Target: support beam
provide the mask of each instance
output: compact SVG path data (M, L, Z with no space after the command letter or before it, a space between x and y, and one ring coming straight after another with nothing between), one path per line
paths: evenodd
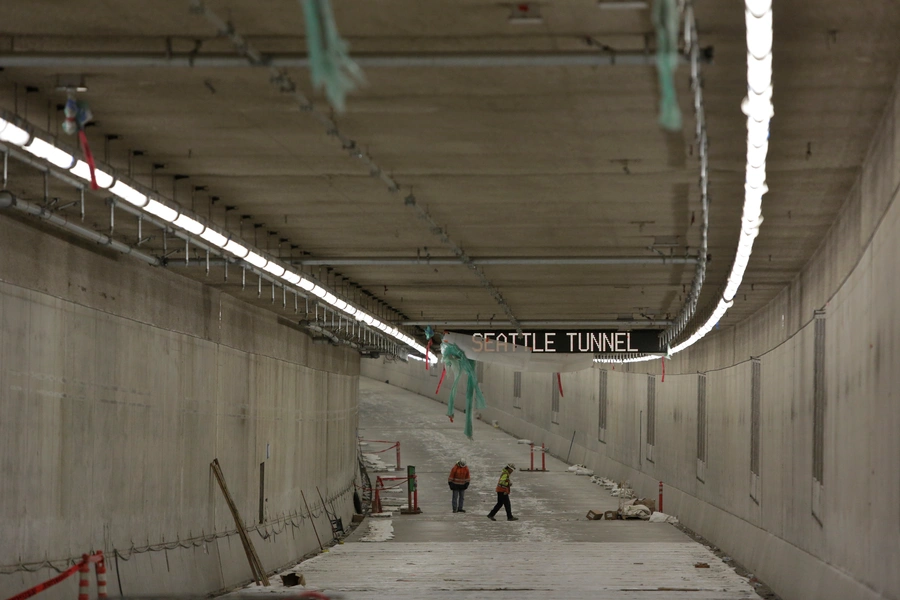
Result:
M44 207L17 198L7 191L0 191L0 210L6 209L19 211L45 220L52 224L78 236L122 253L133 256L153 266L159 266L160 262L158 258L139 251L130 246L113 239L108 236L71 222L65 217L52 212Z
M653 265L696 264L699 260L695 257L629 256L607 256L603 257L488 257L471 259L471 264L482 266L487 265L520 265L527 266L550 265ZM296 259L291 262L295 265L308 266L467 266L457 258L442 257L438 258L366 257L356 258L318 258Z
M479 53L353 54L353 60L360 66L368 69L383 68L508 68L512 67L533 68L539 67L654 66L656 59L655 52L635 52L604 53L590 52L510 53ZM14 52L0 55L0 67L88 69L113 68L236 68L263 67L286 68L309 68L309 60L306 55L290 53L263 55L260 64L251 64L245 57L228 54L193 55L185 53L168 55L153 53L36 53ZM704 62L711 62L712 52L708 50L704 57Z
M642 319L640 320L558 320L536 321L520 321L521 328L575 328L579 327L596 328L653 328L666 327L672 323L667 320L656 320ZM445 321L434 320L430 321L401 321L394 326L418 326L423 327L428 325L439 328L452 328L507 329L512 325L509 321L499 320L488 321L484 320L467 321L463 320L455 321Z

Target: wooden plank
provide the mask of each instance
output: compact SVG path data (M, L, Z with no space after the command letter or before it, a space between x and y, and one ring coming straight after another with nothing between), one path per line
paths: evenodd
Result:
M262 566L261 562L249 537L238 510L232 498L225 482L224 475L216 458L210 465L222 491L228 506L231 512L251 568L252 573L255 581L269 587L270 583L266 571Z

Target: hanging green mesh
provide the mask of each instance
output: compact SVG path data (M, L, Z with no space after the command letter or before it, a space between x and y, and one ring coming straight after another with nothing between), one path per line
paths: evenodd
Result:
M681 131L682 121L674 85L674 75L678 62L678 40L679 26L678 11L675 0L654 0L652 16L657 35L657 53L656 57L661 97L659 120L660 126L669 131Z
M456 376L452 385L449 396L447 415L452 417L454 413L455 398L459 381L464 371L467 375L466 408L466 419L463 433L471 440L473 436L473 414L475 408L484 410L486 403L478 384L475 369L475 362L467 358L462 350L455 344L443 342L441 346L442 361L447 369L456 371ZM473 408L473 400L475 405Z
M309 64L314 89L324 88L326 96L330 104L339 112L344 111L346 94L365 82L364 76L360 68L349 57L347 43L340 37L335 24L329 0L302 0L305 16Z

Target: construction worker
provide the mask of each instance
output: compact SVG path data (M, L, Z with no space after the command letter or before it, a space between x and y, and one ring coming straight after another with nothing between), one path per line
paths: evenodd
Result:
M515 521L519 518L512 516L511 505L509 497L511 486L511 482L510 475L516 468L513 463L508 463L501 473L496 489L498 496L497 504L493 508L487 517L495 522L495 516L501 508L505 508L508 521Z
M465 490L469 487L470 479L470 474L465 460L461 459L452 467L448 480L449 487L452 492L452 508L454 513L460 512L464 513L466 512L463 508Z

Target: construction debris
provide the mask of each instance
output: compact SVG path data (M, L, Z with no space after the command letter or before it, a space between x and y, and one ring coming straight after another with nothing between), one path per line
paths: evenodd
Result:
M650 517L648 521L652 523L666 523L677 524L678 520L676 517L659 512L654 512ZM726 559L726 563L729 559Z

